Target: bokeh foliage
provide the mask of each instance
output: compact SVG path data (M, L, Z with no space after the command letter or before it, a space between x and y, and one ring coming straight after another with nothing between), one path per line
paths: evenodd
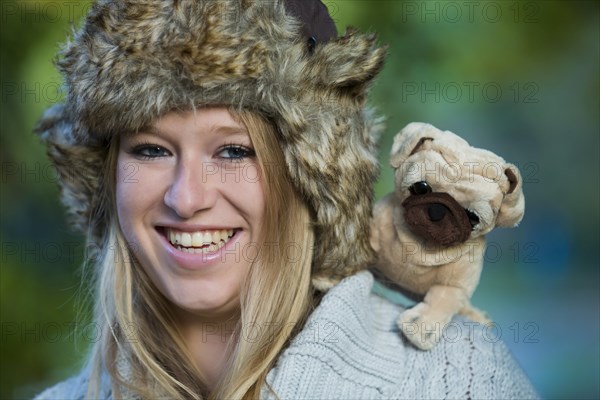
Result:
M373 90L372 102L388 120L380 147L382 174L376 185L378 198L393 188L392 172L388 166L388 153L394 134L410 121L424 121L458 133L475 146L490 149L519 166L525 179L526 217L518 229L494 231L487 240L492 244L474 303L487 310L502 329L502 336L543 397L597 398L600 355L598 250L599 244L599 120L600 98L599 3L595 1L477 1L325 0L341 34L348 25L379 33L380 41L389 44L389 61ZM88 1L2 1L1 6L0 72L1 96L0 120L1 146L1 282L0 398L29 397L44 387L76 372L94 333L84 320L77 321L77 295L81 277L78 273L84 250L82 237L68 229L58 198L55 175L32 128L44 109L61 98L60 79L51 62L59 45L88 8Z

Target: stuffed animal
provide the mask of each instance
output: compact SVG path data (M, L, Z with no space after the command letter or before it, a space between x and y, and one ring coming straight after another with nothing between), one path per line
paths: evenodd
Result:
M428 124L411 122L395 137L391 153L391 165L395 170L395 191L387 195L375 205L371 228L370 244L378 254L378 262L375 268L387 279L424 299L420 303L402 313L397 322L406 337L421 350L431 349L441 338L440 332L457 312L478 322L485 323L489 321L485 314L470 304L470 299L479 281L482 269L486 234L496 227L515 227L524 215L524 199L521 175L516 166L505 162L502 158L489 151L472 147L465 141L450 131L442 131Z

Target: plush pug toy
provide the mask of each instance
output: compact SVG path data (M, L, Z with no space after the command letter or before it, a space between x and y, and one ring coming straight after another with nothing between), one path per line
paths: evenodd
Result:
M515 227L524 215L524 201L521 176L516 166L508 163L490 151L471 147L466 141L449 131L441 131L429 124L411 123L395 137L391 153L391 165L395 170L395 191L387 195L375 205L371 228L371 245L379 255L376 269L392 282L419 296L424 296L423 301L402 313L397 321L400 329L413 344L424 350L432 348L440 338L441 330L457 312L481 323L489 321L483 312L471 306L470 299L478 283L482 269L485 246L484 236L496 226Z

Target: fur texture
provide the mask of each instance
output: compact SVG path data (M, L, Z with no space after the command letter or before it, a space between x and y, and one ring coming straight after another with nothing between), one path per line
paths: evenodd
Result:
M216 105L227 105L254 111L268 118L277 128L291 179L312 208L317 236L314 263L314 282L323 290L375 260L368 238L373 194L372 186L377 175L376 142L380 129L379 123L365 105L368 87L383 65L385 49L377 45L375 37L350 30L342 37L318 44L309 51L299 21L286 12L283 1L174 1L100 0L94 4L83 24L61 51L57 65L64 77L67 94L65 103L49 108L37 129L47 144L49 154L62 177L61 186L63 199L74 218L75 225L84 231L90 230L90 240L100 240L105 232L101 206L96 200L103 189L101 175L107 144L113 135L140 130L171 110Z
M517 168L491 152L473 147L452 132L440 130L428 124L412 123L403 129L395 138L391 153L391 163L395 171L396 189L376 204L371 229L371 244L378 253L376 268L390 281L410 292L424 297L423 301L400 315L398 326L412 343L422 349L431 349L441 337L439 333L455 313L459 312L478 322L489 322L484 313L471 306L470 299L479 282L485 248L485 235L497 226L512 227L521 221L525 208L521 177ZM465 224L469 229L464 232Z

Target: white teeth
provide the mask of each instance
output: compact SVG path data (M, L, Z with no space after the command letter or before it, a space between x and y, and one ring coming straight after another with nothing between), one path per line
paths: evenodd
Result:
M200 253L213 252L219 249L225 245L233 235L234 231L233 229L226 230L210 231L184 232L167 228L166 235L169 241L180 250L193 254Z
M203 241L203 235L199 232L195 232L192 236L192 245L195 247L200 247L204 244Z
M191 247L192 243L192 239L191 234L187 233L182 233L181 236L181 245L185 247Z
M179 245L177 245L177 249L184 252L192 254L194 254L211 253L216 251L225 246L226 242L222 241L221 241L217 244L210 244L209 246L201 248L193 247L183 247Z
M208 246L207 251L208 252L213 252L217 250L219 248L217 244L212 244Z

